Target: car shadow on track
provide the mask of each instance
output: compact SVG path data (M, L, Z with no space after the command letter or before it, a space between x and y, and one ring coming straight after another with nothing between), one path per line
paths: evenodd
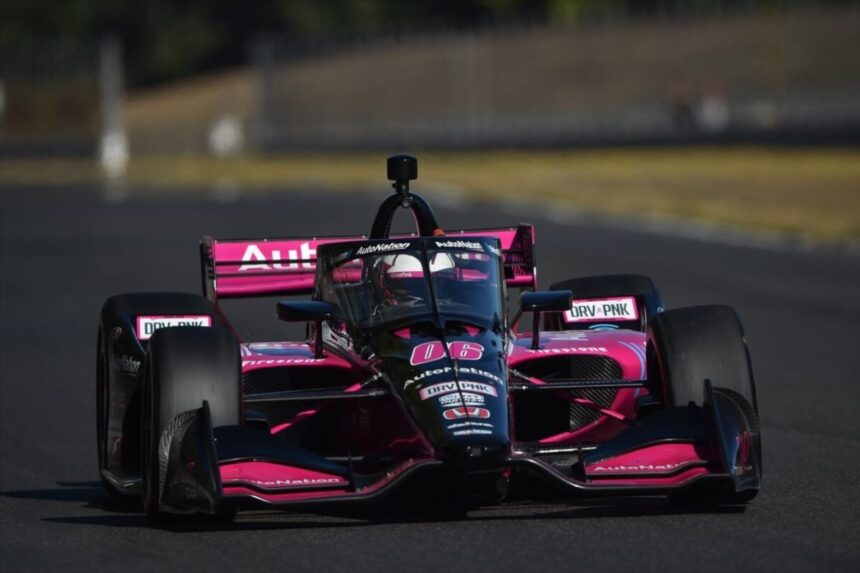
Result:
M263 510L242 513L232 522L210 517L184 517L164 522L152 523L143 514L139 499L119 497L106 493L99 481L89 482L57 482L57 488L0 492L0 495L12 498L79 503L83 509L99 511L78 516L42 517L45 522L115 527L156 528L178 532L234 530L280 530L322 528L368 527L392 524L440 522L480 522L526 520L628 518L689 514L735 514L745 511L745 506L728 506L708 507L680 505L660 497L633 497L572 500L566 499L517 500L470 510L437 504L409 504L402 500L376 505L324 509L313 513Z

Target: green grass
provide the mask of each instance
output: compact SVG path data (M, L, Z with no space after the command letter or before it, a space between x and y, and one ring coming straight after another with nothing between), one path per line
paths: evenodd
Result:
M444 191L477 200L543 201L598 213L695 219L756 229L767 229L829 240L860 239L860 150L741 148L679 148L533 152L421 152L419 179L412 187L432 200L433 192ZM260 188L352 190L358 188L387 190L384 174L384 154L355 154L246 157L224 160L193 156L134 158L127 173L131 186L152 191L207 188L215 182L228 180L249 191ZM29 162L18 160L0 160L0 185L30 184L98 183L99 175L94 163L70 161Z

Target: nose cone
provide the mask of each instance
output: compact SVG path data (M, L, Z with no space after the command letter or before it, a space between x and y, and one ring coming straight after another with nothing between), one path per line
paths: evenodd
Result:
M432 367L418 367L412 377L405 380L401 394L424 434L433 445L440 459L454 465L485 467L498 465L507 458L510 446L506 372L504 362L491 356L488 360L449 360L445 358L433 362Z
M494 466L506 459L510 446L507 389L503 378L496 373L474 366L463 366L458 363L456 368L452 365L441 364L434 368L421 372L430 380L425 382L424 378L410 384L408 379L403 392L404 400L414 415L421 430L431 443L441 460L454 465L474 467Z
M509 456L510 443L506 436L472 436L466 439L449 440L446 444L439 448L440 459L450 468L468 471L486 471L498 469L504 467Z
M480 469L498 468L506 461L510 448L507 385L507 364L502 337L489 331L463 329L465 333L442 340L432 337L419 337L413 330L409 337L387 334L384 343L376 346L388 350L383 357L383 367L420 430L432 445L438 458L450 466Z

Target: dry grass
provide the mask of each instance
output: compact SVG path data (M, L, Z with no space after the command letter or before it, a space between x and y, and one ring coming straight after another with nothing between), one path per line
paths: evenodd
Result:
M630 150L555 153L487 157L487 169L475 170L466 157L449 156L439 167L440 177L432 179L453 183L480 195L491 196L500 193L510 197L541 197L572 204L583 209L619 214L640 214L683 217L756 228L760 227L830 239L860 237L860 153L852 151L730 149ZM488 179L481 175L488 171L493 173Z
M682 217L753 228L764 228L829 240L860 239L860 150L725 148L692 149L625 149L592 151L421 153L420 179L414 188L432 198L434 192L452 192L471 199L502 199L516 201L546 201L584 210L613 214ZM357 188L386 190L383 154L291 155L271 157L245 157L220 161L203 156L143 157L134 159L127 174L130 184L148 189L206 188L218 182L230 181L247 190L263 188L352 190ZM56 183L98 183L98 172L93 165L81 162L29 162L0 160L0 185Z
M186 80L150 91L138 92L132 95L125 104L126 121L133 149L137 152L150 153L205 149L206 137L212 121L225 114L235 117L246 123L250 121L254 99L253 70L242 68L219 72Z

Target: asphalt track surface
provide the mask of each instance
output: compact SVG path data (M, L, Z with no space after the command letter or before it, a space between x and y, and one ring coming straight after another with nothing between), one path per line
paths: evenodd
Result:
M660 499L619 499L557 503L519 501L471 512L464 518L396 513L296 514L266 512L241 515L232 527L151 528L134 508L111 503L101 490L96 472L94 401L96 319L102 301L112 293L140 290L198 290L197 242L201 236L271 236L366 232L384 187L376 194L337 195L265 193L237 197L227 194L154 195L134 192L123 202L104 201L101 191L71 188L0 189L0 565L2 571L86 570L141 571L329 570L446 571L603 570L639 571L860 570L860 415L860 258L850 255L790 252L726 245L579 223L572 225L548 221L537 212L464 204L435 207L441 223L448 228L512 224L529 219L538 226L538 262L542 284L586 274L637 272L652 274L670 307L716 302L734 305L745 321L756 373L763 427L765 477L761 495L744 510L683 511ZM282 337L284 324L276 322L270 301L234 303L227 311L245 315L237 324L262 339Z

